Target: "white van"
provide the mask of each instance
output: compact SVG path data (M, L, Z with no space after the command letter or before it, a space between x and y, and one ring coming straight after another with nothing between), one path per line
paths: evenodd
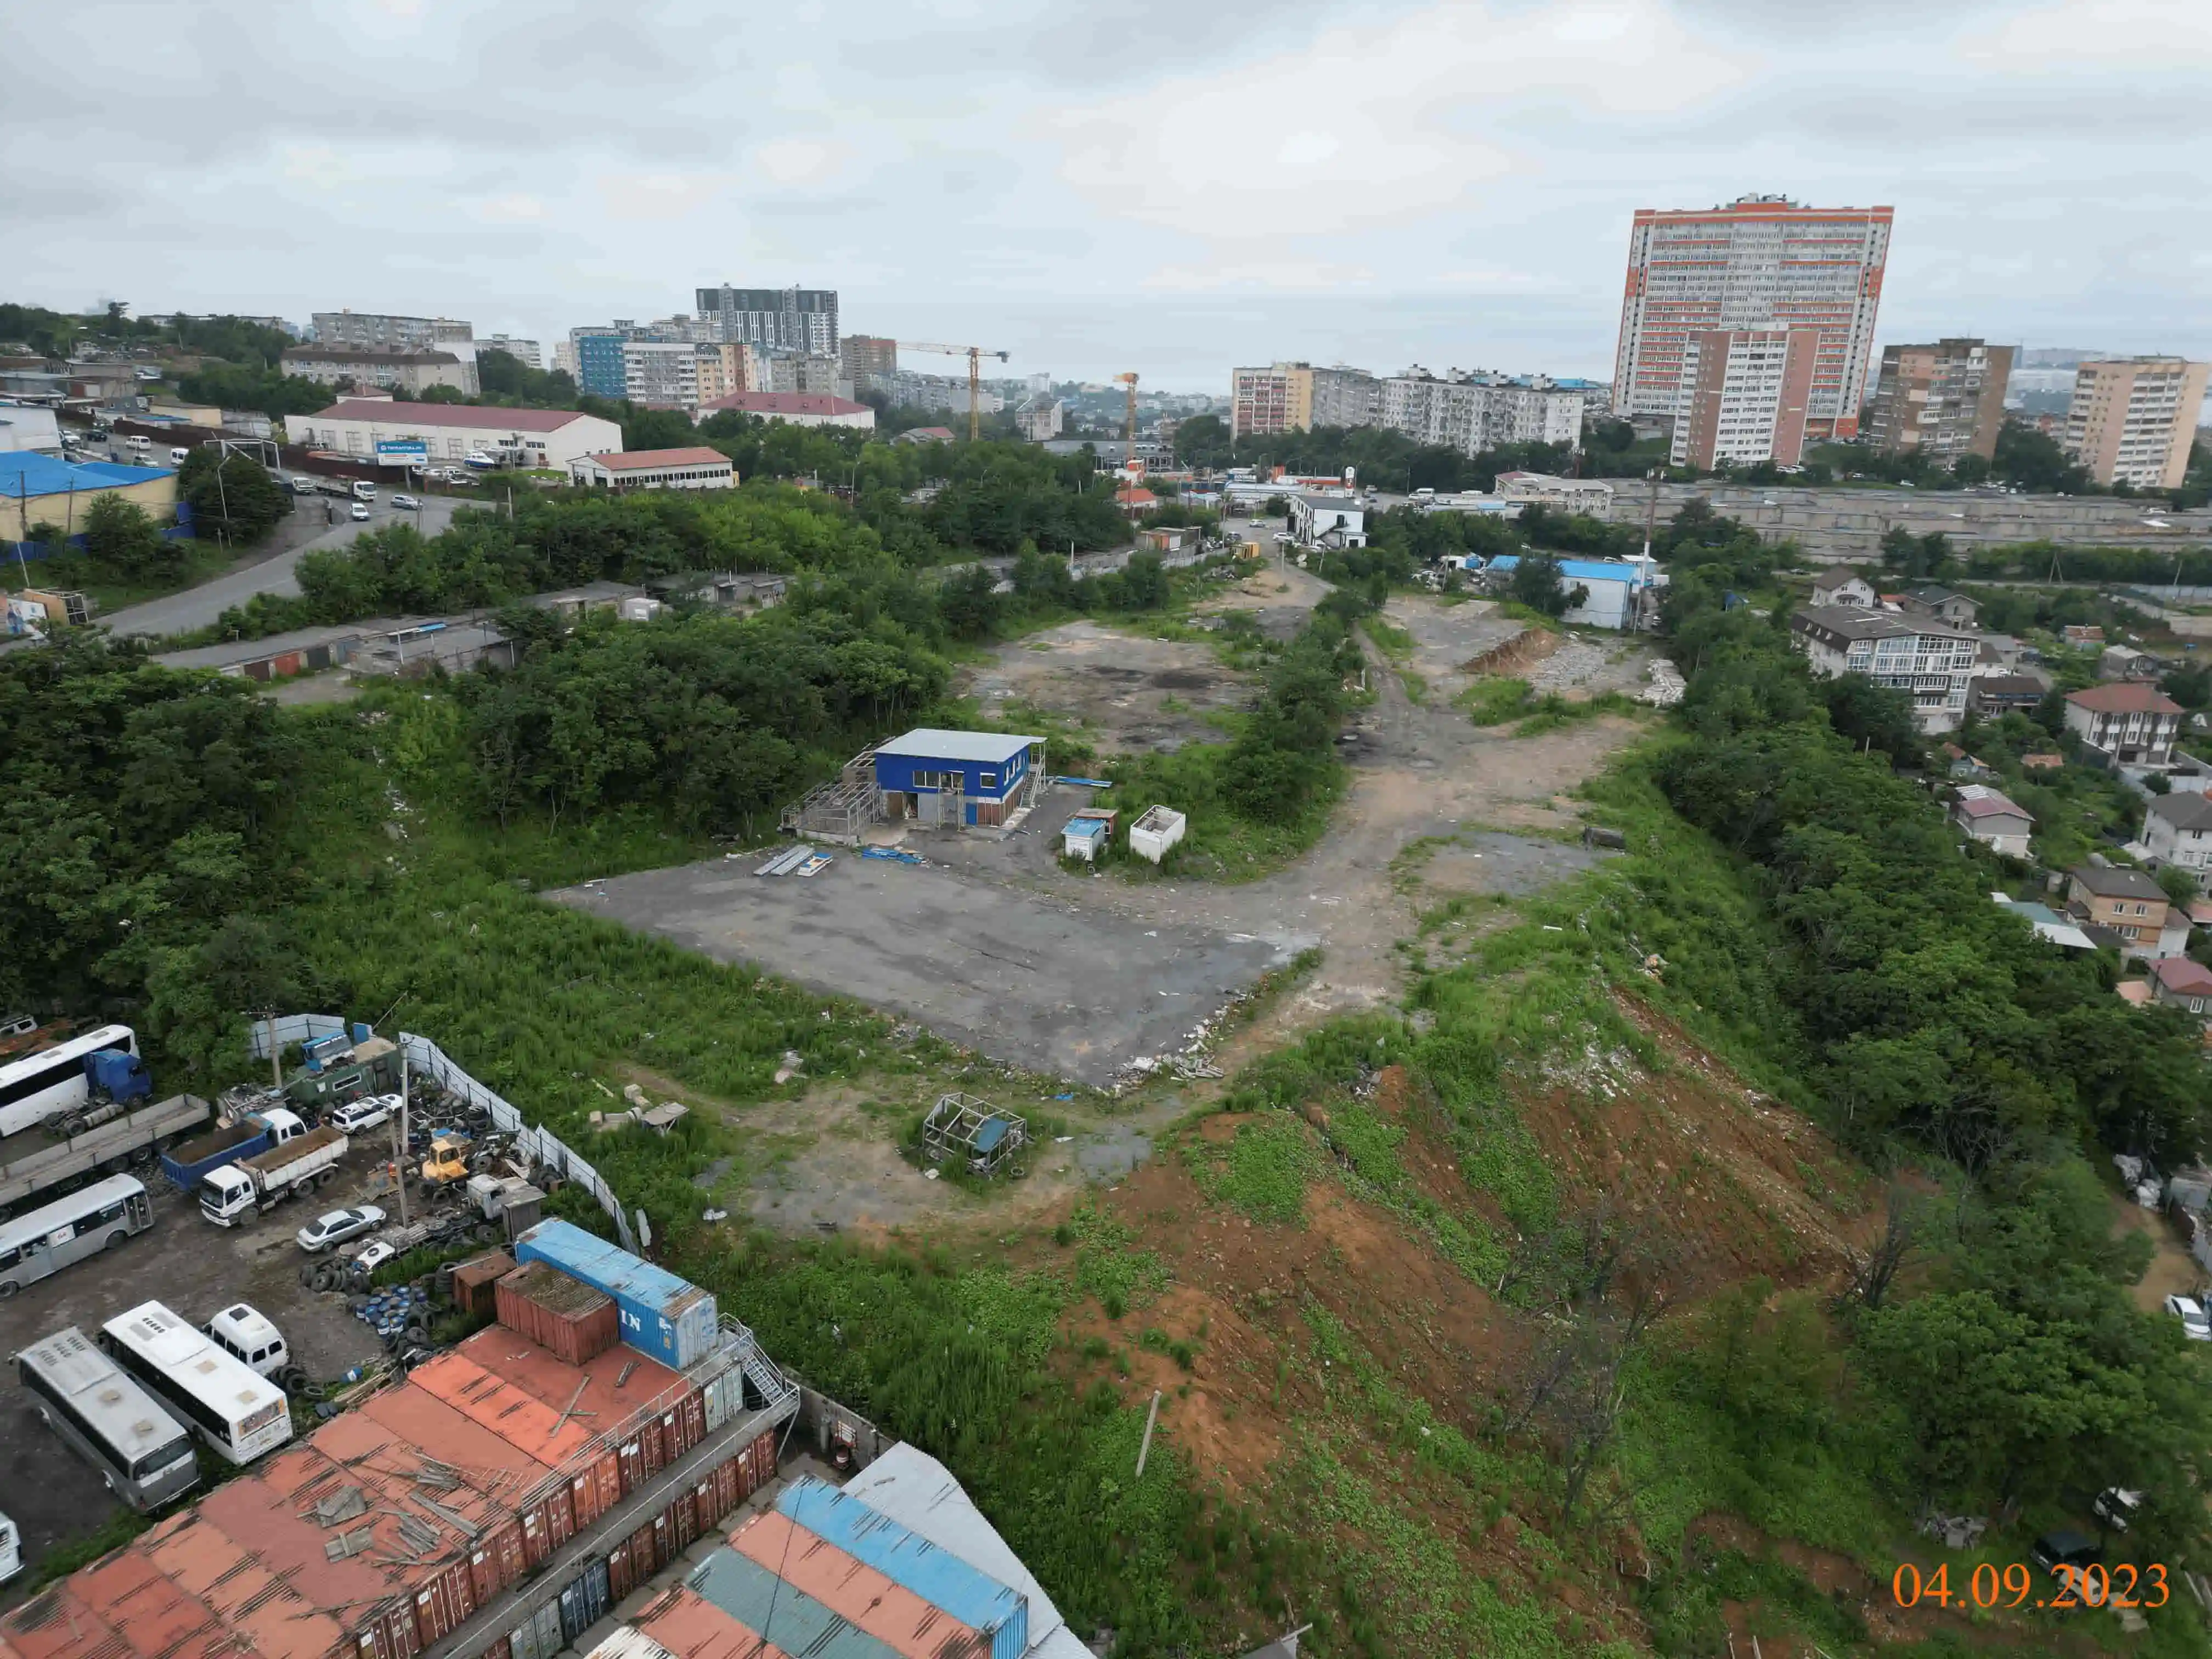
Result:
M172 447L169 452L169 459L173 465L181 465L188 459L190 452L188 448L184 447Z
M204 1328L207 1335L219 1346L264 1377L272 1376L289 1363L289 1347L276 1325L252 1306L240 1303L227 1307L215 1316Z
M132 449L143 452L150 449L150 441L144 434L136 434L129 435L125 441L127 447Z

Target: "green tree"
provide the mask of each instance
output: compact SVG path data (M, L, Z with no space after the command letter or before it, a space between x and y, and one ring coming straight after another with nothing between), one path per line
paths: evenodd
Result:
M204 444L191 449L179 472L180 495L191 507L196 534L202 539L222 539L235 544L262 541L292 509L291 499L258 460L240 450L223 452L219 445Z
M125 501L118 493L102 493L88 506L82 519L87 556L99 568L131 580L145 579L179 562L171 544L164 540L151 518L137 504Z
M1559 560L1549 553L1534 550L1522 554L1509 577L1508 592L1515 601L1553 618L1587 599L1587 589L1577 584L1571 586L1563 580Z

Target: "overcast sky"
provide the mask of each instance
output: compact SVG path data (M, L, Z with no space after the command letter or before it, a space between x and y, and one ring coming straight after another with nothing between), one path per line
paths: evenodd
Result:
M1394 0L878 0L743 7L678 0L491 6L412 0L166 6L72 0L1 9L3 297L73 309L111 295L143 310L306 313L336 307L449 315L550 342L575 324L688 311L701 283L836 287L846 331L1008 349L1012 370L1095 378L1134 368L1150 386L1224 391L1231 365L1278 357L1610 375L1630 213L1638 206L1705 207L1749 191L1898 210L1881 324L1885 341L1967 332L2027 344L2205 353L2212 344L2211 0L1463 0L1437 6Z

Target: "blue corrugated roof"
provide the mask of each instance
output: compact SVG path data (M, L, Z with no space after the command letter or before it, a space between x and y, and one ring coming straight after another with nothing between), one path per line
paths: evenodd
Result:
M665 1310L695 1287L689 1282L576 1225L555 1218L540 1223L523 1237L530 1245L552 1264L588 1281L611 1295L626 1295L650 1308Z
M860 1499L810 1474L792 1481L776 1498L777 1508L783 1515L978 1632L993 1634L1017 1618L1026 1632L1027 1600L1019 1591L1001 1584L951 1552L930 1542Z
M105 489L173 476L173 469L141 467L96 462L70 463L33 451L0 452L0 495L21 499Z
M1638 580L1638 567L1624 562L1565 559L1559 562L1562 578L1583 581L1605 580L1636 583ZM1505 555L1492 559L1486 568L1491 570L1510 573L1516 568L1519 562L1518 556Z

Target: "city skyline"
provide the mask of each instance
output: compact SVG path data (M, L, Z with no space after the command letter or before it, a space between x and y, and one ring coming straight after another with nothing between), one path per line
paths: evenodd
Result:
M98 3L12 20L8 38L30 80L73 84L103 40L133 39L141 49L81 89L76 126L113 134L128 160L106 161L19 103L0 117L18 163L0 191L20 250L11 297L72 310L112 293L148 309L297 315L336 307L477 319L479 329L550 341L580 323L684 310L707 284L836 289L850 331L1008 349L1013 368L1092 380L1133 368L1150 386L1221 391L1233 365L1291 356L1394 373L1411 363L1611 377L1632 216L1773 192L1815 205L1893 204L1899 228L1875 345L1947 337L2200 355L2212 288L2212 234L2191 211L2204 141L2185 113L2212 55L2212 21L2176 0L1994 1L1935 12L1885 0L1841 16L1776 16L1742 0L1596 0L1541 5L1347 7L1338 1L1068 16L1038 5L912 21L903 13L857 15L769 48L691 29L681 8L556 8L532 29L385 0L350 13L120 14ZM376 100L330 100L300 68L337 52L380 88ZM1255 150L1238 111L1296 108ZM186 99L230 112L216 128L172 120Z

